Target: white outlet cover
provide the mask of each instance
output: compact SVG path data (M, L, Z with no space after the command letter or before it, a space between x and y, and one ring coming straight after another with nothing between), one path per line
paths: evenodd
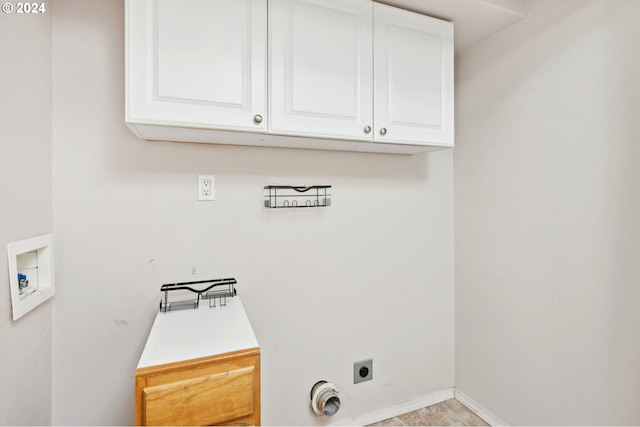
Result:
M215 200L215 175L198 175L197 194L197 201L211 201Z

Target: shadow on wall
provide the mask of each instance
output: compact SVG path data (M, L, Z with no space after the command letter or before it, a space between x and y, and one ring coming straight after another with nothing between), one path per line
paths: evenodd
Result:
M456 64L469 54L474 56L474 68L463 71L456 67L456 92L460 92L462 83L482 78L499 79L499 84L485 86L480 99L484 101L499 104L505 99L518 87L553 61L553 56L561 57L568 54L577 37L583 37L598 26L599 22L606 21L606 17L611 15L624 6L623 2L602 1L598 3L582 0L565 0L561 2L554 2L553 8L537 7L534 3L528 6L530 16L508 29L509 37L503 37L499 34L489 39L497 51L501 52L500 57L492 56L478 56L475 49L466 50L456 57ZM501 58L517 58L518 71L505 76L494 71L501 66ZM558 23L573 21L573 31L567 31ZM554 40L558 48L553 51L549 51L548 40ZM588 10L594 7L598 8L598 13L589 15ZM477 114L483 115L487 113L486 109L478 108ZM601 60L594 55L594 66ZM539 96L549 96L547 91ZM584 15L592 18L584 19ZM578 15L582 19L575 19Z
M116 143L112 145L112 167L117 170L132 172L152 172L173 173L192 172L196 170L213 170L219 174L242 175L271 175L286 171L287 175L298 176L323 176L361 178L369 178L382 177L390 179L426 179L428 174L427 167L427 153L412 155L401 155L297 149L222 145L159 141L140 141L123 123Z

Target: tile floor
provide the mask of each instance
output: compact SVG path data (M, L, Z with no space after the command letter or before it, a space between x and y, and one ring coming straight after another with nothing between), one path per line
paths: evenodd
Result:
M487 423L455 399L451 399L440 403L373 424L371 426L489 426Z

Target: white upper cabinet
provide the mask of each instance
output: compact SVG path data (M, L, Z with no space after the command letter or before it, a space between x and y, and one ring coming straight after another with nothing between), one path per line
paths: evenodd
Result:
M365 0L271 0L269 4L269 64L270 86L269 95L270 111L269 133L403 144L453 146L453 26L448 22Z
M453 26L448 22L381 4L375 3L374 8L375 89L374 142L454 146L453 34Z
M453 146L453 24L367 0L126 0L126 124L142 139L393 153L414 153Z
M366 0L271 0L269 4L269 132L275 134L362 140L370 140L373 126L373 27L372 4Z
M126 31L127 82L126 121L134 131L145 137L145 125L156 125L266 132L266 59L267 15L266 0L133 0L126 3L127 22Z

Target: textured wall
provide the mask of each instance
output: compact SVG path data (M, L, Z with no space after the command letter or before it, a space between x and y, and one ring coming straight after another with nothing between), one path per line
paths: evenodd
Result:
M455 156L456 386L511 425L640 424L640 312L637 305L640 298L640 191L640 155L639 58L638 53L640 2L632 0L582 1L532 0L530 15L524 22L464 54L457 60L457 136Z
M12 317L7 256L7 243L25 239L52 232L52 160L51 139L52 121L51 44L52 10L47 10L44 14L22 15L14 13L0 13L0 160L0 197L3 206L0 212L0 382L0 425L45 425L51 423L51 376L52 335L51 331L52 311L50 301L45 302L14 322Z
M58 284L55 310L54 359L54 424L129 424L133 422L133 373L157 309L161 283L234 276L262 350L262 423L309 425L338 421L453 386L453 203L451 150L408 156L288 150L140 141L124 125L124 19L122 2L57 0L54 24L54 159L55 225L58 238ZM270 211L262 208L264 184L333 184L332 206L325 209ZM333 382L343 391L344 403L339 413L330 420L314 418L308 405L311 386L322 378ZM195 201L197 173L216 175L216 202ZM374 381L352 385L352 362L374 357ZM215 331L203 331L203 339L215 339Z

